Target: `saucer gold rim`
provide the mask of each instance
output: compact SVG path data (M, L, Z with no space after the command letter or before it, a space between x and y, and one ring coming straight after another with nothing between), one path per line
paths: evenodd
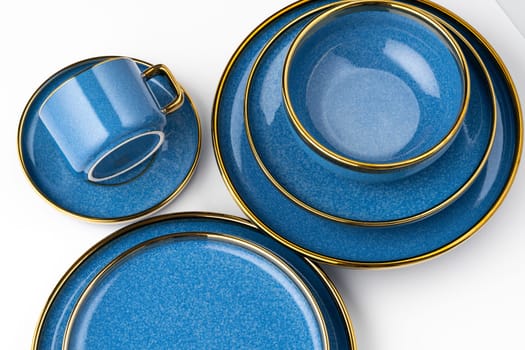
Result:
M37 193L42 198L53 207L59 211L75 218L95 223L125 223L153 213L159 210L170 202L179 195L189 182L197 166L200 156L202 140L202 134L200 117L197 109L193 101L186 91L185 94L194 112L198 130L198 144L194 160L191 167L181 183L175 189L170 195L154 206L135 214L120 217L110 218L101 218L84 215L71 211L58 205L42 192L33 180L27 168L23 155L23 130L29 109L32 105L36 97L49 81L62 72L78 65L84 64L96 60L101 60L104 62L111 60L122 58L124 56L100 56L82 60L69 65L61 69L45 80L35 91L27 103L24 109L18 126L17 139L17 148L19 160L26 178ZM142 60L125 56L135 62L151 67L152 64Z
M487 81L491 96L492 110L492 127L489 142L481 160L475 170L464 184L458 188L455 192L444 200L430 208L417 214L395 220L375 221L367 221L352 219L331 214L316 208L306 203L291 193L282 185L278 182L264 163L258 152L253 139L250 126L248 106L249 96L253 79L259 63L271 45L285 32L291 27L305 18L318 12L338 5L336 3L319 7L302 15L290 22L272 37L261 50L252 67L247 81L244 102L244 118L245 128L249 144L253 154L260 168L271 183L284 195L296 204L309 211L315 214L333 221L360 226L375 227L383 227L404 224L419 220L438 212L453 202L463 194L471 185L476 179L483 169L489 157L495 139L497 122L497 104L494 87L489 73L480 56L466 38L450 25L446 23L441 24L452 32L467 46L478 62L483 71ZM440 19L421 9L421 12L437 21L441 21Z
M312 149L328 159L345 166L361 171L384 172L411 166L435 156L451 142L460 129L466 114L470 98L470 76L466 59L459 45L455 39L446 29L441 21L436 21L436 17L428 16L428 12L411 5L388 0L358 0L344 3L336 6L319 15L305 26L299 33L293 42L285 58L282 79L282 94L284 98L284 102L289 118L298 134ZM339 154L323 144L310 134L301 121L293 106L289 92L289 75L291 62L300 44L310 31L327 18L341 10L362 5L379 5L399 10L414 16L423 21L441 34L453 50L458 61L464 83L463 90L463 98L461 107L454 123L446 135L436 144L426 151L411 158L395 162L376 163L361 161Z

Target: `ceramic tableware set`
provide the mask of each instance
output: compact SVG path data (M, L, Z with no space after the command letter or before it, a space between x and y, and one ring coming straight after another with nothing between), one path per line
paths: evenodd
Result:
M180 213L149 218L116 231L85 253L68 271L52 293L38 324L33 349L208 348L357 349L349 314L336 288L316 263L321 262L352 267L373 268L400 266L432 258L458 245L479 229L501 204L515 176L522 149L522 123L520 105L511 78L496 52L470 25L446 9L425 0L322 1L300 1L281 10L256 28L234 53L219 83L212 117L213 143L219 168L229 190L251 221L220 214ZM167 67L125 57L99 57L77 62L53 75L33 94L23 113L19 130L19 153L24 171L37 192L58 209L91 222L119 222L148 215L170 201L184 188L197 166L201 137L199 117L190 97Z

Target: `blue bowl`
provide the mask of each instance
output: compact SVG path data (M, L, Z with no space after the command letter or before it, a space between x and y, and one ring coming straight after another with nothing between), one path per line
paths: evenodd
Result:
M365 171L385 171L414 166L419 170L430 164L440 156L455 137L463 122L470 96L470 79L465 58L457 42L440 24L413 6L383 1L359 1L343 4L323 13L310 22L298 35L290 48L284 64L283 79L283 95L289 116L296 130L309 146L333 161Z

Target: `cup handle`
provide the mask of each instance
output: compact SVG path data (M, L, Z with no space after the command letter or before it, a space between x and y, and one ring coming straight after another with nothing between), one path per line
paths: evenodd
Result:
M177 96L169 103L160 110L164 114L169 114L181 107L184 102L184 91L182 87L175 78L169 69L165 65L161 64L156 65L152 66L143 71L142 76L146 79L150 79L158 75L163 74L166 76L174 89Z

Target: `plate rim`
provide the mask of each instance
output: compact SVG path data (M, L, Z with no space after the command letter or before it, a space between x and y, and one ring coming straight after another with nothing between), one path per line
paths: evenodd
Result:
M430 6L455 20L474 35L496 61L511 92L510 98L513 102L516 113L516 146L511 169L507 181L489 210L469 229L460 236L447 244L424 254L408 258L389 261L367 262L346 260L325 256L302 247L284 238L270 228L259 219L245 203L235 188L226 169L219 145L218 124L219 105L226 81L233 66L239 56L255 36L275 20L303 5L314 3L316 0L298 0L273 14L256 27L240 44L228 62L221 76L215 95L212 111L212 142L216 160L222 177L230 193L243 212L263 231L284 245L297 252L316 261L329 264L361 269L376 269L401 267L425 261L438 256L458 246L477 232L494 214L504 201L515 179L521 158L523 145L523 121L521 105L515 85L506 66L499 55L488 41L471 25L459 16L444 7L429 0L413 0L419 3Z
M322 349L325 350L330 350L330 342L325 319L317 300L306 283L293 268L282 258L270 249L256 242L230 234L225 233L193 232L189 232L182 233L171 233L153 238L150 238L122 252L115 257L91 278L75 303L68 318L62 343L64 349L69 349L73 325L76 319L79 315L82 304L94 289L96 284L110 273L113 268L121 263L134 254L145 248L157 245L166 241L181 240L210 240L214 242L226 243L251 252L273 266L290 279L294 285L298 288L309 305L309 307L317 322Z
M25 177L35 192L46 202L59 211L68 215L88 222L109 224L118 223L124 223L153 213L161 209L179 195L187 185L191 179L197 167L200 158L202 143L202 127L200 117L197 109L191 97L185 90L184 93L194 114L197 128L197 147L192 164L181 183L165 198L153 206L136 213L122 216L105 218L78 213L60 205L47 196L42 190L34 181L26 165L23 153L24 128L29 117L28 113L35 100L48 83L55 79L59 75L65 71L80 65L89 63L93 61L111 59L128 56L109 55L92 57L78 61L60 69L47 78L33 93L26 104L20 118L17 134L17 149L19 161L23 170ZM128 57L136 63L151 67L152 64L144 60Z
M201 219L220 220L226 223L241 225L249 229L256 230L267 237L254 223L246 219L233 215L229 214L200 211L188 211L154 216L131 224L115 231L102 239L93 245L80 256L67 270L58 281L47 299L43 308L38 317L38 321L34 331L31 346L31 350L37 350L46 318L54 302L67 281L85 261L95 254L99 249L126 234L135 230L146 227L150 225L180 219ZM313 272L318 276L321 282L326 286L326 290L333 299L335 305L340 312L342 317L342 321L348 334L348 341L351 346L351 350L357 350L356 336L353 324L345 302L342 296L332 280L324 270L315 262L303 255L301 255L285 246L282 246L300 259L304 261L307 266L311 267Z
M439 212L451 204L470 188L484 168L490 155L495 138L497 125L497 101L495 91L490 74L480 56L466 38L448 23L442 24L458 41L469 48L471 54L482 72L483 78L488 83L486 88L492 99L487 103L492 105L490 120L491 128L483 155L470 174L467 180L446 197L430 207L415 214L387 220L363 220L346 217L317 208L303 200L289 190L276 179L263 160L257 149L250 124L250 117L248 100L254 83L257 83L261 79L254 79L260 63L265 57L272 45L280 39L283 34L310 16L315 17L304 25L306 26L324 12L339 6L337 2L313 9L289 22L266 43L257 56L248 76L244 97L244 123L249 146L259 167L271 183L287 198L304 209L321 217L338 222L367 227L381 227L392 226L409 223L420 220ZM420 8L421 12L441 22L439 18Z

